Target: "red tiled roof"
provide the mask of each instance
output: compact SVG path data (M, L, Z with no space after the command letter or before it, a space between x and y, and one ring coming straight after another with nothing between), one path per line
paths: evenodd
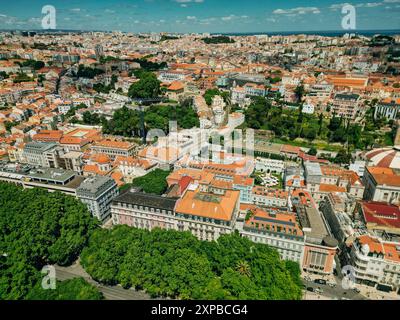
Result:
M365 201L361 203L363 215L366 222L383 226L393 227L396 228L400 228L400 210L398 206L380 202L369 202Z
M179 181L178 183L180 190L181 195L183 192L188 186L192 181L195 181L189 176L183 176Z

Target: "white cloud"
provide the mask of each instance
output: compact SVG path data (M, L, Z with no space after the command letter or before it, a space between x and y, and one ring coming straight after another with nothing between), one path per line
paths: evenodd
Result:
M315 7L296 7L298 8L284 9L277 9L273 11L273 14L282 15L287 15L292 16L302 14L311 14L309 13L315 14L319 14L320 12L319 8Z
M357 8L373 8L381 6L385 4L386 3L391 3L400 2L400 0L385 0L382 2L370 2L354 4L353 6ZM353 5L349 3L339 3L337 4L333 4L329 7L332 11L336 11L347 5Z
M172 0L175 2L183 4L190 3L202 3L205 1L203 0Z
M221 20L224 21L228 21L242 19L247 19L250 17L246 15L238 16L237 16L233 14L232 14L228 16L225 16L221 17Z
M354 6L357 7L363 7L370 8L377 7L383 5L383 2L376 2L372 3L360 3Z
M338 9L342 9L342 7L349 5L351 4L349 3L339 3L337 4L332 4L329 8L333 11L337 11Z

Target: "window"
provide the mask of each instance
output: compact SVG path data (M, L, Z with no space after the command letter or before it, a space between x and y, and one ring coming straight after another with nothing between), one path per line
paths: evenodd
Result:
M388 193L384 193L383 200L387 200L388 198Z

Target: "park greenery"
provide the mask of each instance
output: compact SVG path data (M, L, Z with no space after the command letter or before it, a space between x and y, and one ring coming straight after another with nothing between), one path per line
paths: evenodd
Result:
M141 68L142 69L147 72L156 71L167 68L167 63L165 62L158 63L156 62L152 62L148 60L145 58L142 58L138 59L134 59L133 62L139 63Z
M21 123L18 121L5 121L4 124L5 128L7 132L11 132L11 129L15 126L19 125Z
M235 41L231 38L227 36L216 36L212 37L207 37L202 39L203 42L207 44L224 44L235 43Z
M0 79L8 79L9 78L9 74L8 76L7 72L3 71L0 71Z
M120 62L121 60L120 58L112 56L101 56L99 59L100 64L105 64L111 62Z
M299 264L293 262L281 260L277 251L265 245L254 243L238 234L224 235L215 242L200 241L190 233L170 230L155 229L151 231L121 225L110 229L97 229L90 238L89 244L83 251L81 255L81 262L86 271L97 281L109 285L121 284L125 288L134 288L138 290L144 290L153 297L168 297L180 299L205 299L210 300L219 299L258 299L262 300L295 299L301 299L302 295Z
M63 281L57 281L55 289L43 289L39 281L32 290L28 294L26 298L28 300L101 300L104 298L101 292L99 292L97 288L91 284L87 282L82 278L76 278Z
M93 89L97 92L99 93L103 93L107 94L110 93L111 90L115 90L115 84L118 80L118 78L116 75L112 75L110 84L106 85L102 83L97 83L93 85Z
M41 189L26 189L10 184L0 183L0 299L65 300L79 300L102 299L102 295L82 278L58 282L55 290L43 290L40 285L43 275L39 272L43 266L50 264L69 265L80 255L82 265L95 281L110 285L119 284L126 288L143 289L153 297L168 297L182 299L300 299L302 295L300 283L300 270L297 263L281 260L277 251L265 245L254 243L236 233L220 237L217 242L207 242L199 240L189 232L157 229L150 231L121 226L110 229L97 228L97 220L91 217L85 205L75 198L58 193L50 193ZM159 186L157 179L164 181L169 172L153 171L150 179L150 175L134 180L133 185L149 188L148 192L154 192Z
M19 72L15 77L13 80L14 83L16 83L29 82L35 80L31 77L30 77L26 74L22 72Z
M188 102L183 102L178 105L153 105L147 108L144 112L145 133L152 129L162 129L166 135L169 131L169 121L177 121L178 128L188 129L199 126L199 120L196 112ZM140 111L131 109L127 107L124 107L115 111L111 120L102 122L104 133L130 137L137 135L141 136Z
M122 192L129 189L133 187L139 188L146 193L161 195L166 191L168 186L166 180L171 171L165 171L160 169L156 169L150 172L143 176L133 179L132 183L126 184L120 187L120 191Z
M203 97L204 97L205 101L206 101L207 105L211 105L212 103L213 98L218 95L224 98L224 100L226 103L229 97L229 92L223 92L217 89L207 89Z
M82 103L80 103L80 104L76 106L72 106L65 115L66 118L69 118L75 116L77 110L82 109L86 109L89 107L86 104Z
M22 67L27 67L31 68L35 70L38 70L44 67L45 65L46 64L42 61L31 60L27 60L23 62L16 62Z
M86 244L91 233L97 227L98 223L89 213L86 206L76 198L59 193L50 193L41 189L23 189L12 184L0 183L0 299L14 300L27 298L30 292L42 277L40 270L45 265L51 264L68 265L75 261Z
M160 40L161 42L171 40L175 40L179 39L179 37L167 35L162 35Z
M96 68L87 67L83 65L79 65L76 75L79 78L87 78L92 79L97 76L105 73L104 72L104 71L100 69Z
M128 92L128 96L132 98L157 98L161 93L160 85L161 83L157 78L155 74L151 72L141 71L143 72L138 73L139 81L132 84Z
M293 141L299 138L308 141L311 146L314 141L324 141L328 144L335 143L344 146L348 146L347 151L357 149L365 150L371 148L374 144L389 145L393 142L393 132L382 133L381 128L394 125L384 119L374 119L372 107L366 114L363 122L357 123L353 123L345 118L334 115L329 119L325 118L322 113L316 115L312 114L304 114L302 111L302 104L298 104L298 106L289 108L282 104L272 105L271 101L261 97L253 98L252 104L245 110L246 126L254 129L269 130L273 132L278 139L289 141ZM299 102L304 93L300 87L297 91Z

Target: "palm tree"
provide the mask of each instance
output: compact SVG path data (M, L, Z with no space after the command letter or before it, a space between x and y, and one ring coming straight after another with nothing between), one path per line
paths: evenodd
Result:
M251 270L250 266L248 262L243 260L239 260L236 265L236 269L241 275L249 277L251 276Z

